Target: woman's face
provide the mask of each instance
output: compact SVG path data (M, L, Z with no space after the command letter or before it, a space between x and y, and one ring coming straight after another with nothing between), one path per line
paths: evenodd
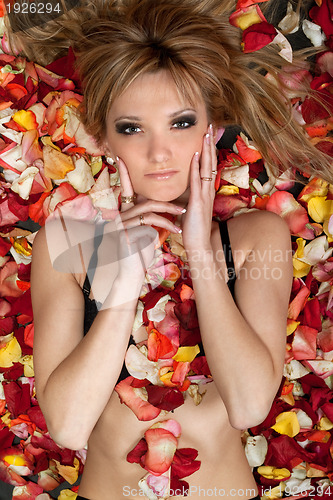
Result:
M107 147L112 157L119 156L124 162L128 169L134 192L141 195L145 198L163 201L171 201L176 199L186 191L190 183L190 164L195 152L201 153L202 148L203 136L207 133L208 119L205 105L202 99L196 100L194 106L182 101L178 94L176 86L168 71L160 70L159 72L145 74L137 78L122 95L115 99L107 118ZM174 174L163 178L149 175L173 170Z

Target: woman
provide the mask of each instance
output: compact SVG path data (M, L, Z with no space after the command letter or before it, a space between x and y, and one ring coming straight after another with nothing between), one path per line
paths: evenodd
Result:
M254 211L222 223L212 220L217 160L215 146L218 128L230 123L240 123L255 141L275 175L286 168L291 159L301 170L329 175L329 161L308 143L290 117L279 89L260 73L284 65L271 45L259 55L241 53L238 30L230 26L219 2L163 2L129 0L95 8L87 21L87 9L72 14L83 21L72 26L72 37L85 90L83 122L115 162L119 171L122 201L117 222L119 267L97 264L108 260L113 236L106 223L98 248L87 245L85 258L98 255L95 274L87 280L85 273L59 272L51 265L46 232L43 227L35 239L31 281L35 328L34 357L37 396L53 440L70 449L81 449L88 441L88 455L77 498L150 498L228 496L244 499L257 498L258 490L243 451L239 431L264 421L281 381L285 349L286 318L292 279L290 233L284 221L273 213ZM164 311L173 322L149 321L132 331L146 270L151 268L159 246L153 226L179 235L180 228L185 252L184 267L191 279L185 282L194 289L187 302L195 300L200 338L194 326L195 343L184 332L170 304ZM265 250L269 244L285 258L272 261ZM169 354L153 357L163 341ZM63 19L63 37L71 23ZM177 402L166 400L165 387ZM268 308L271 316L268 327L265 321ZM187 487L182 478L190 475ZM87 297L93 285L93 297ZM141 360L148 355L148 364ZM172 406L174 414L166 413Z

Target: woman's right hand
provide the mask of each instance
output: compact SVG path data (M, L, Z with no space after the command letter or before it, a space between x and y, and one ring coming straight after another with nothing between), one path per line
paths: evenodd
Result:
M137 202L121 203L121 210L116 221L118 233L118 249L119 277L123 277L138 280L142 283L146 271L150 266L153 260L159 237L158 233L151 225L156 226L177 234L181 231L178 226L174 225L171 221L164 217L155 213L158 212L162 213L166 212L174 215L178 215L182 213L184 207L179 207L172 203L152 200L148 199L142 202ZM127 197L135 195L127 168L124 162L118 158L117 163L120 177L121 187L121 195ZM144 215L144 225L141 225L140 215Z

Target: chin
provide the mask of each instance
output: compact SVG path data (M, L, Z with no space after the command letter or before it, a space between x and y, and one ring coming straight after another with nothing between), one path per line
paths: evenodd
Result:
M173 189L167 188L169 189L162 190L159 192L158 190L154 190L154 193L147 193L143 194L144 197L152 200L159 201L171 202L176 200L184 194L187 189L186 187L183 189L179 189L179 186L178 189Z

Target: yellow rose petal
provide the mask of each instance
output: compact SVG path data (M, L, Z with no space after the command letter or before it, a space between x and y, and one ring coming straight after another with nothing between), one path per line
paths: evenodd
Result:
M72 466L67 466L63 465L59 462L56 460L54 460L56 464L57 468L57 470L62 477L71 484L75 483L78 477L79 463L79 461L75 456L74 461L74 467Z
M58 500L74 500L76 499L78 494L68 489L65 489L61 491L58 497Z
M60 152L61 152L61 148L60 148L52 142L52 140L50 136L43 136L41 139L41 140L45 147L47 145L55 149Z
M329 190L329 186L328 182L322 179L318 178L313 178L304 189L303 189L298 198L298 201L302 201L308 203L310 199L316 196L319 197L326 197Z
M297 238L296 242L297 244L297 249L294 255L297 258L303 258L304 256L304 250L306 242L306 240L302 238Z
M288 319L287 324L287 336L288 336L294 332L299 324L300 324L300 322L295 320Z
M311 266L311 265L305 263L293 258L293 276L296 278L301 278L305 276L310 272Z
M221 194L229 196L230 195L238 194L239 193L239 189L237 186L231 185L223 185L219 190L217 194Z
M299 260L299 259L304 257L304 249L306 242L303 238L297 238L296 242L297 244L297 249L293 256L293 266L294 270L293 274L295 278L301 278L307 275L311 269L311 265L310 265Z
M21 348L16 338L14 337L3 347L0 350L0 367L4 368L8 368L12 366L13 364L14 363L19 361L21 357L22 353Z
M4 457L4 461L6 461L9 465L22 466L26 465L26 460L22 457L18 455L7 455Z
M20 126L26 129L26 130L30 130L37 129L38 127L35 114L32 111L28 110L29 111L23 110L18 110L12 117L12 119Z
M294 437L299 433L300 429L300 425L295 412L292 411L288 412L284 412L280 414L276 417L276 424L270 427L280 434L288 435L290 437Z
M1 415L1 421L8 427L10 427L11 423L11 414L8 410L2 417Z
M272 479L279 480L284 479L288 477L290 477L291 474L289 470L285 468L279 468L281 469L271 466L261 466L257 469L259 473L259 474L268 479Z
M16 252L22 255L26 256L30 256L32 253L32 247L31 245L25 237L16 237L18 238L13 238L13 246Z
M34 377L33 357L33 356L34 355L26 355L20 360L23 365L24 363L24 376L27 377Z
M282 481L279 485L273 488L271 487L266 488L264 491L264 496L261 498L264 499L275 500L281 498L285 489L285 486L283 482Z
M44 163L44 172L47 177L51 179L64 179L67 173L74 170L75 168L73 161L71 157L63 153L58 151L50 146L46 145L43 149Z
M262 21L257 11L254 5L253 8L249 11L245 13L244 13L237 18L237 23L239 28L243 30L243 31L249 27L254 24L261 23Z
M329 218L325 220L323 224L323 229L327 237L327 242L329 243L333 242L333 235L329 232L328 227L329 222Z
M194 345L196 346L183 347L179 347L177 353L171 358L178 362L192 362L196 356L200 351L200 349L198 345Z
M317 428L320 430L331 430L333 427L333 423L325 416L321 418L319 424L317 424Z
M164 383L168 383L171 379L174 373L174 371L168 371L167 373L163 374L162 374L159 376L160 380Z
M101 156L97 156L99 157L92 157L91 161L90 162L92 173L93 176L95 176L101 169L103 165L102 159Z
M316 222L321 223L325 220L329 218L333 211L333 200L326 200L326 198L317 196L310 199L308 205L308 212L311 218Z

